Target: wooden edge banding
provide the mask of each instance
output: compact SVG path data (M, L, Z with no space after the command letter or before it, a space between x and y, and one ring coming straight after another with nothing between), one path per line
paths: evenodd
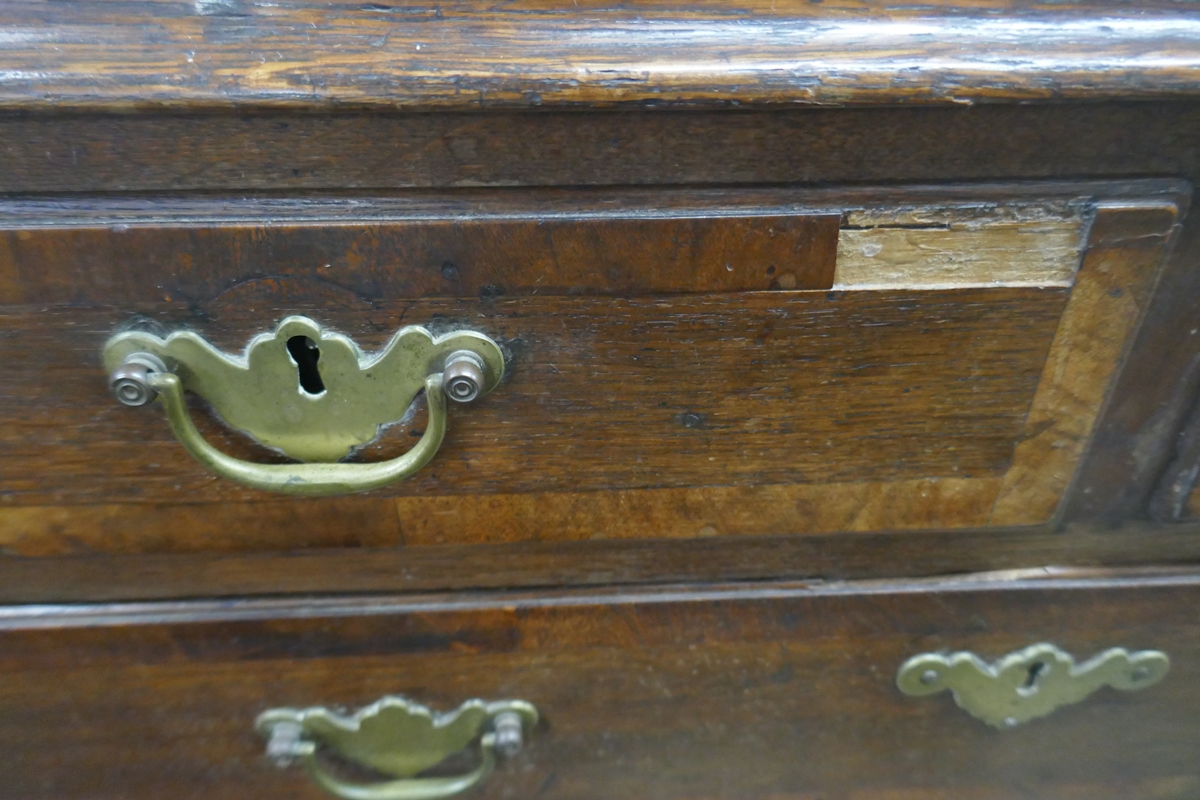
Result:
M954 207L918 206L850 211L839 236L834 288L846 290L939 289L970 287L1071 287L1080 259L1088 218L1078 203L1044 203Z
M687 489L651 489L604 492L561 492L384 498L350 497L303 501L190 505L126 504L0 507L0 553L20 557L54 557L90 554L232 552L264 552L339 547L439 546L447 544L646 539L669 539L976 527L983 525L1001 484L996 476L968 479L938 478L861 483L699 487ZM314 514L326 522L320 526L301 522ZM188 537L177 536L181 525L189 530Z
M1177 204L1162 201L1099 204L1077 280L1054 340L1023 433L987 524L995 526L1033 525L1054 519L1105 403L1111 383L1132 340L1146 306L1159 268L1168 250L1178 216Z
M1065 536L1036 528L935 531L787 537L776 536L656 541L525 542L514 544L479 544L416 548L331 549L271 554L248 553L101 555L27 559L0 556L0 603L84 602L353 592L392 592L576 585L583 587L646 583L779 579L896 579L1025 568L1030 564L1054 564L1081 567L1135 567L1151 562L1167 567L1191 567L1200 560L1200 527L1194 522L1167 527L1130 523L1119 529L1072 528Z
M496 214L471 217L441 209L424 217L386 218L399 204L363 201L358 208L339 208L336 203L310 202L309 218L283 219L272 215L273 204L243 202L236 217L218 200L194 210L210 216L208 222L130 214L121 203L94 202L90 220L61 213L32 216L45 202L8 204L28 215L19 222L0 220L0 304L109 302L121 306L187 297L196 302L269 275L272 279L334 283L360 299L393 300L397 298L683 294L830 288L835 266L840 208L809 212L785 208L681 208L656 217L642 212L572 215L550 205L541 214ZM163 264L172 264L170 276L162 276Z
M490 533L483 541L502 542L526 540L531 530L538 530L542 541L657 538L664 539L876 531L982 526L1001 483L995 476L968 479L936 478L877 482L705 487L586 493L420 498L396 497L397 513L408 545L438 545L459 542L458 527Z
M1194 568L1179 566L1160 568L1036 568L1004 570L922 578L858 580L832 582L789 580L706 584L686 583L623 588L577 587L523 590L502 590L468 594L386 594L369 597L342 594L297 598L253 598L234 601L207 599L141 602L104 602L0 608L0 631L12 631L317 619L398 615L553 609L728 602L748 602L827 597L841 598L870 596L1047 591L1143 591L1163 588L1200 587L1200 573Z
M86 554L248 552L302 551L317 548L391 547L404 545L393 500L389 498L355 496L308 499L264 495L265 502L149 504L46 505L0 507L0 553L10 556L43 558Z

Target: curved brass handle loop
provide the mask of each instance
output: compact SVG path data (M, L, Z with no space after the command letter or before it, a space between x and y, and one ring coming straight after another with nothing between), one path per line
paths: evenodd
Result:
M135 330L116 334L105 343L104 358L113 395L126 406L145 406L160 397L170 426L178 439L197 461L223 477L263 490L310 496L363 492L408 477L428 463L438 451L446 432L448 400L466 404L495 389L503 377L506 361L498 344L480 332L460 330L436 336L420 326L403 327L379 353L365 355L349 337L326 330L308 317L289 316L272 331L254 337L240 356L222 352L193 331L177 331L165 336ZM226 455L207 442L191 420L184 397L189 391L205 399L228 425L302 463L259 465ZM385 427L403 418L422 389L427 399L428 422L417 444L400 457L382 463L345 463L341 460L378 437Z
M148 374L148 382L160 395L169 425L180 442L197 461L221 476L255 488L297 495L316 496L353 493L371 490L410 476L427 464L438 452L446 431L447 409L441 374L428 376L424 385L429 414L425 431L415 446L401 456L384 462L368 463L338 463L258 464L238 459L225 454L207 442L192 421L187 409L182 382L176 375L166 372Z
M259 716L255 727L267 740L267 755L284 768L297 759L319 787L344 800L439 800L465 791L481 783L494 771L498 756L513 756L522 748L526 734L538 723L536 707L522 700L490 702L471 699L450 713L437 713L404 697L388 696L348 716L322 707L270 709ZM478 740L481 762L467 774L448 777L417 777ZM318 748L345 761L387 776L384 780L369 784L349 782L328 771L318 756Z
M440 800L466 791L481 783L493 772L496 763L494 734L488 733L481 740L482 759L480 765L466 775L443 778L419 778L401 779L371 784L355 784L339 779L322 768L317 759L315 745L305 748L309 752L300 754L300 759L306 770L316 784L330 793L344 800Z

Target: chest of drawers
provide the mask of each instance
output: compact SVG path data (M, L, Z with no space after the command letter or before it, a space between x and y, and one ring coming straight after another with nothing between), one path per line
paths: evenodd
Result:
M1188 506L1196 477L1200 227L1189 207L1200 160L1200 15L1179 4L949 5L470 3L437 6L223 1L0 6L0 738L9 757L2 798L505 797L971 799L1014 798L1195 798L1200 792L1196 620L1200 531Z

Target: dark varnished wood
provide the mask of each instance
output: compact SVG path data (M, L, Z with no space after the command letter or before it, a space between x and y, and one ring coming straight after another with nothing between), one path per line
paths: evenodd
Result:
M449 437L434 461L417 475L385 490L397 494L451 494L773 483L859 481L937 476L969 478L1004 472L1012 454L1068 293L1061 289L970 289L936 292L773 292L671 299L499 297L370 304L351 297L315 305L313 285L280 280L247 282L200 308L202 322L187 308L145 307L170 327L188 321L225 349L240 350L252 335L290 313L307 313L374 350L404 323L477 329L499 340L511 353L508 380L488 398L452 414ZM98 363L100 345L123 315L115 309L39 309L8 314L3 320L10 396L18 399L1 431L5 496L15 503L262 499L270 496L210 477L176 442L156 409L124 409L110 398ZM369 461L393 457L411 446L410 428L397 427L362 453ZM261 461L271 455L209 424L207 433L232 453Z
M1200 261L1200 221L1192 217L1184 219L1173 235L1173 249L1154 296L1148 302L1145 320L1127 355L1121 375L1117 376L1104 417L1094 432L1090 458L1082 465L1066 508L1067 518L1097 521L1112 525L1132 516L1143 516L1155 485L1161 482L1174 451L1176 431L1192 406L1200 373L1193 330L1200 330L1200 306L1195 305L1200 273L1194 268Z
M528 699L544 717L526 749L489 779L480 796L561 798L852 797L872 798L1024 797L1035 774L1038 797L1189 800L1200 786L1195 760L1200 689L1200 633L1192 610L1200 595L1195 574L1065 573L1055 576L982 576L908 584L686 586L635 592L514 594L44 608L0 614L0 740L8 757L5 793L20 798L203 798L322 797L299 769L281 773L264 758L252 721L266 707L323 704L356 707L395 692L446 710L471 697ZM947 694L919 699L902 696L893 683L897 666L917 652L967 649L989 658L1044 640L1085 658L1113 646L1163 649L1172 657L1172 670L1160 685L1136 694L1102 690L1082 703L1014 730L999 733L962 713Z
M1150 517L1161 522L1173 522L1182 518L1194 516L1192 509L1194 488L1200 473L1200 406L1193 409L1177 436L1173 450L1173 455L1151 497L1148 509Z
M518 112L415 114L343 112L325 115L282 113L13 114L0 116L0 190L5 192L337 190L441 186L642 186L692 184L964 181L1046 178L1196 177L1200 163L1200 104L1182 101L1035 106L980 105L961 108L871 108L779 110Z
M773 531L770 536L707 537L650 542L645 535L612 540L542 541L536 521L531 521L518 534L535 540L514 543L436 544L405 548L373 546L369 539L351 548L360 532L337 515L326 518L323 533L347 537L313 549L283 553L192 552L127 555L87 554L86 542L76 546L75 556L0 559L0 600L11 603L72 602L321 593L491 589L511 587L597 586L682 581L915 578L978 571L1046 567L1130 567L1149 564L1182 566L1200 563L1200 527L1191 522L1164 527L1132 522L1118 529L1071 527L1059 532L1048 527L795 536ZM236 540L238 529L223 528L208 535ZM389 543L403 537L400 526L384 533ZM124 518L114 514L107 522L116 535Z
M402 298L518 295L655 294L830 288L833 278L841 210L807 214L786 207L762 208L754 194L723 207L713 195L653 193L634 198L547 196L544 201L495 192L490 196L211 199L180 202L180 198L88 199L59 198L9 203L0 212L0 304L121 304L132 309L147 303L178 301L203 307L250 281L277 280L286 294L304 296L294 283L307 280L330 295L339 292L363 302Z
M964 226L996 204L1013 205L1015 216L1033 219L1043 204L1061 206L1117 197L1164 201L1185 208L1190 190L1183 182L1150 180L853 187L563 188L299 193L256 192L254 196L196 194L43 195L0 198L0 304L142 304L175 301L204 306L246 282L273 279L308 280L367 302L397 298L519 295L631 295L830 288L835 267L839 221L853 212L891 206L957 208Z
M136 502L57 506L7 504L0 508L0 552L15 559L71 555L121 555L278 552L337 547L428 547L448 544L692 539L878 531L978 527L986 524L1001 482L999 478L935 478L835 484L829 483L592 491L567 491L351 497L304 501L276 496L224 503Z
M500 185L698 183L877 180L974 180L1003 177L1160 175L1199 176L1200 121L1190 103L1113 103L1048 107L985 106L959 109L851 109L778 112L563 114L262 116L119 115L16 116L1 121L0 186L9 191L144 190L426 186L462 183ZM1138 515L1170 456L1169 438L1195 394L1200 378L1190 340L1179 333L1200 325L1200 274L1191 267L1200 257L1200 220L1187 222L1124 374L1120 377L1066 510L1069 518L1119 520Z
M1162 242L1186 197L1177 182L1102 185L787 191L627 193L646 207L661 196L673 208L788 208L829 218L829 208L905 208L915 219L941 208L1049 203L1102 201L1075 293L1093 298L1060 320L1066 289L981 289L762 293L626 299L502 296L391 302L299 275L243 279L224 290L204 284L209 270L193 262L158 275L152 292L210 292L210 299L187 303L126 302L170 327L192 326L232 352L274 318L304 310L373 349L404 323L476 327L498 337L510 351L510 381L484 403L456 415L451 437L430 469L378 497L291 503L211 478L191 461L149 410L133 411L114 405L98 379L96 345L122 319L113 308L18 308L9 314L9 368L26 398L10 423L0 545L11 558L131 554L244 553L339 547L436 547L461 544L760 536L1036 524L1052 518L1086 438L1115 362L1153 278ZM294 220L323 220L338 205L365 205L411 216L513 207L511 194L292 201L49 199L8 202L13 233L76 234L140 223L151 235L252 217L269 220L259 235L295 236ZM600 209L623 193L557 193L525 197L526 208ZM29 268L21 285L67 286L69 259L46 259L46 275ZM400 452L421 426L420 417L367 450L366 459ZM252 459L272 459L208 420L205 432L226 449ZM700 247L680 263L703 266L713 255ZM124 292L101 282L89 292Z
M467 184L668 183L726 183L739 181L954 180L1003 176L1196 174L1195 107L1185 102L1017 108L830 110L770 113L575 113L358 116L131 114L107 115L19 115L4 119L5 188L16 191L345 188ZM1186 230L1126 374L1118 386L1069 510L1069 516L1119 519L1137 512L1165 462L1168 436L1193 387L1184 373L1190 345L1177 334L1195 320L1194 224Z
M840 202L851 225L865 225L885 208L900 240L948 246L961 234L949 229L913 230L914 219L960 219L964 231L996 223L978 212L1004 202L1004 220L1023 219L1034 231L1004 245L1005 270L1030 246L1061 253L1051 272L1070 281L1087 223L1063 204L1099 205L1081 272L1063 316L1066 288L855 291L758 293L634 299L494 296L396 303L300 275L238 280L228 290L204 284L210 270L194 263L156 275L152 291L186 295L204 289L215 296L186 305L125 301L171 328L192 326L231 352L280 315L306 311L372 349L403 323L475 327L498 337L510 351L510 379L499 393L455 417L451 439L428 471L389 490L395 505L374 498L304 503L304 513L287 512L281 500L211 478L155 423L154 410L128 411L112 403L90 366L113 308L23 308L10 315L10 368L29 399L11 423L0 544L11 557L276 551L291 548L428 546L490 542L705 538L1039 524L1054 518L1131 326L1135 324L1183 197L1176 182L1102 185L794 191L627 193L641 205L663 196L672 208L790 208L828 218ZM67 236L133 223L174 236L185 221L225 235L221 222L266 219L259 236L296 237L295 219L322 221L337 206L366 206L421 219L433 210L513 208L511 194L486 194L289 201L50 199L8 202L15 237L43 231ZM600 209L622 193L558 193L526 196L526 207ZM420 417L367 450L367 459L398 454L422 425ZM209 420L205 432L229 451L254 459L272 459ZM50 287L71 265L65 256L21 274ZM696 247L680 263L703 268L714 254ZM322 238L315 227L304 240L344 246L337 234ZM959 272L971 264L966 250L954 258ZM220 512L205 515L203 503L220 499ZM90 291L124 293L101 282Z
M1200 179L1200 29L1190 8L1164 0L1049 4L1034 0L813 3L793 0L443 2L438 8L335 0L43 3L16 0L0 15L0 602L84 604L0 608L0 798L323 797L298 770L281 774L265 762L251 721L269 705L361 705L396 691L445 710L472 696L528 698L544 713L529 749L494 775L480 796L710 800L1192 800L1200 794L1197 748L1200 526L1132 523L1158 484L1157 517L1180 517L1196 443L1174 435L1200 389L1200 220L1186 215L1187 180ZM267 322L299 310L377 347L399 324L478 325L501 338L512 359L511 381L482 404L454 415L445 449L426 474L389 495L283 502L207 479L170 439L156 412L120 410L102 391L98 342L134 313L201 330L232 351ZM1097 216L1068 311L1065 289L906 291L872 296L786 290L828 287L837 218L850 206L932 196L994 202L1050 179L1113 181L1101 195L1133 202ZM1103 692L1050 718L1001 734L968 717L945 695L915 701L894 689L895 668L914 652L970 649L990 659L1037 641L1053 641L1083 659L1113 645L1166 649L1174 663L1166 682L1144 693ZM208 436L238 455L271 458L229 436L197 407ZM403 450L421 415L365 455L379 459ZM1176 244L1156 293L1154 264ZM1121 179L1172 178L1131 192ZM635 451L629 431L649 432L649 449Z
M486 109L495 107L765 105L922 102L941 103L1195 96L1200 30L1186 8L1162 2L1139 4L1135 12L1110 2L1063 5L1037 2L856 3L818 6L798 0L745 0L736 4L647 2L632 7L607 2L491 4L464 0L433 6L291 1L200 0L192 2L77 3L53 8L30 1L6 3L0 24L12 32L0 61L0 107L127 110L142 108L331 108Z

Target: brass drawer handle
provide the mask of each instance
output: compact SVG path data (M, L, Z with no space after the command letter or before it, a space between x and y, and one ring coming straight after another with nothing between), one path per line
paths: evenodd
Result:
M170 428L195 459L221 476L264 490L305 495L327 495L366 491L412 475L432 459L442 443L446 428L447 398L466 403L496 388L504 373L504 357L496 342L473 331L459 331L436 337L420 326L402 328L378 355L365 356L349 338L324 330L308 317L291 316L280 322L274 332L254 337L242 357L222 353L194 332L182 331L163 337L140 331L121 332L105 343L104 358L113 393L124 405L143 406L160 396ZM316 463L258 465L226 455L205 440L189 417L183 393L190 390L206 399L228 424L297 460ZM429 420L419 442L399 458L377 463L336 463L340 459L373 440L384 425L400 420L420 391L425 390Z
M344 800L436 800L458 794L482 782L494 770L497 753L508 758L520 751L526 735L538 721L538 711L526 701L486 702L472 699L452 712L440 714L402 697L390 696L345 717L320 706L300 710L284 708L268 710L259 716L255 729L268 740L267 755L283 768L298 759L319 786ZM413 777L470 746L478 738L481 762L467 774L450 777ZM344 760L394 778L376 783L352 783L330 772L317 754L323 750Z
M897 686L909 696L927 696L949 688L960 708L993 727L1006 728L1048 715L1059 707L1080 702L1105 685L1127 691L1144 689L1159 682L1170 669L1167 654L1152 650L1130 652L1123 648L1112 648L1079 665L1072 656L1052 644L1041 643L1007 655L990 665L969 651L950 654L927 653L912 657L902 665L897 676Z

